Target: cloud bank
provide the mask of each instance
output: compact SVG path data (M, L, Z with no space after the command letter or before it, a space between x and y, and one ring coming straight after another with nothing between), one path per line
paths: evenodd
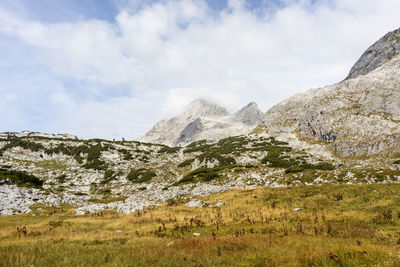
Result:
M83 137L118 138L136 138L143 134L158 120L175 114L196 97L210 97L233 112L251 101L256 101L263 110L294 94L310 88L323 86L343 79L363 51L387 32L400 27L400 2L396 0L332 0L313 1L309 0L261 1L255 5L245 1L229 1L222 9L214 9L208 2L199 0L180 0L147 2L131 1L120 2L113 21L86 17L58 22L50 22L32 18L25 13L18 12L0 4L0 120L0 131L21 130L27 129L48 132L67 132Z

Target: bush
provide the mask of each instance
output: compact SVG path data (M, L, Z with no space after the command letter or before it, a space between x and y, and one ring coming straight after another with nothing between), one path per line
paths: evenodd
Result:
M296 172L300 172L305 170L306 169L302 166L294 166L290 167L287 169L285 171L286 174Z
M216 172L208 172L200 175L203 181L210 181L214 179L219 177L219 174Z
M126 160L132 160L133 159L132 154L128 152L129 153L124 154L124 155L123 159Z
M219 177L218 171L222 170L225 168L223 167L207 168L203 167L192 171L186 175L181 179L172 185L178 185L184 183L193 182L197 178L199 178L203 181L210 181L214 179Z
M121 149L117 151L123 154L123 159L126 160L131 160L133 159L132 155L128 150L124 149Z
M97 159L94 160L90 162L88 162L83 166L88 169L101 170L106 170L107 168L107 167L104 161Z
M204 160L211 161L216 160L219 162L219 166L224 166L236 164L236 160L232 157L228 156L229 157L225 157L218 153L213 151L209 152L207 152L203 153L196 158L201 162Z
M297 164L297 162L293 160L288 160L281 158L276 158L268 156L265 156L261 161L262 164L268 164L269 167L286 168L292 167L292 166Z
M159 153L176 153L181 149L178 147L171 147L165 146L161 148L158 152Z
M59 183L64 183L65 181L66 175L64 174L61 175L55 178Z
M112 170L106 170L104 174L103 179L101 182L103 184L105 184L109 182L114 179L116 175L114 171Z
M145 182L150 180L157 175L156 174L154 171L143 169L133 170L131 170L128 174L126 179L134 183L140 183Z
M84 166L85 168L99 170L105 170L108 168L105 162L101 160L100 161L101 153L101 152L106 150L108 149L106 145L104 148L101 144L97 144L95 145L90 147L88 153L87 158L87 162Z
M89 161L94 161L100 158L101 154L102 148L101 144L97 144L97 145L91 147L88 154L87 159Z
M24 149L30 150L34 152L36 152L40 150L44 150L45 149L42 144L24 140L20 138L13 138L11 141L2 148L2 151L13 148L14 147L20 147Z
M320 162L322 163L319 163L315 165L314 166L315 169L322 170L333 170L335 169L334 165L330 164L332 163L324 162Z
M102 189L98 190L98 193L101 194L106 195L111 194L111 189L107 188L106 189Z
M59 145L53 148L46 149L45 152L45 153L50 155L57 154L61 154L77 157L75 156L80 156L80 154L86 154L88 153L90 149L89 147L85 145L75 146L66 146L63 144L59 144Z
M178 165L179 168L185 167L193 163L194 159L189 159L187 160L186 160L182 162L179 164Z
M33 175L29 174L25 172L12 170L2 169L0 169L0 180L4 180L9 179L13 182L20 186L36 187L41 188L43 185L43 181L42 181L37 177Z

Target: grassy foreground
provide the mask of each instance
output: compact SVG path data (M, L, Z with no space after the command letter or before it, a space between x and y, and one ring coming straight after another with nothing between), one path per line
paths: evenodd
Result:
M4 217L0 217L0 266L214 266L218 265L227 266L400 266L400 184L373 184L371 185L333 185L280 188L267 188L233 191L204 198L211 205L220 202L225 202L221 207L192 208L185 206L183 201L170 201L162 207L154 208L128 215L118 214L112 211L83 216L73 215L73 208L67 207L57 209L36 206L33 213L25 215ZM17 226L27 228L27 233L17 232ZM197 232L201 236L193 236Z

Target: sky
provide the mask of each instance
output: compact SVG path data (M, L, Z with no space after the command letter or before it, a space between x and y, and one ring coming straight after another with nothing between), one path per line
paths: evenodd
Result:
M203 97L211 99L233 112L253 101L257 102L262 111L297 93L338 82L346 77L351 67L366 49L386 33L400 27L400 0L173 0L167 1L145 0L0 0L0 132L29 130L50 133L71 133L81 138L134 139L142 135L160 120L177 114L195 98Z

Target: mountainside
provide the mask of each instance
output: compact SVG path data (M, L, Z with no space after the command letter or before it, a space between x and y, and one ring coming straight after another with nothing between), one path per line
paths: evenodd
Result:
M254 102L250 103L234 114L230 115L225 108L219 106L211 101L203 99L196 99L185 109L183 113L175 117L158 122L151 130L142 137L138 139L138 141L175 146L183 146L195 141L204 139L211 140L218 140L226 137L250 133L249 132L260 123L263 113Z
M319 89L314 89L294 96L282 102L268 110L263 119L263 124L267 129L269 134L282 136L282 133L298 134L300 138L309 138L322 141L329 142L332 150L342 156L357 156L400 152L400 58L399 53L400 41L399 37L400 29L388 34L367 50L352 69L347 79L339 83Z
M191 207L199 206L220 207L224 202L205 203L200 197L236 189L251 189L262 186L281 187L301 185L344 184L400 182L400 75L400 55L388 55L388 45L394 46L398 31L393 31L370 49L377 58L371 58L371 53L365 53L359 62L379 62L383 64L364 74L356 75L336 84L298 94L278 104L263 114L253 101L232 115L226 109L204 99L196 99L178 116L159 122L139 141L112 141L97 139L81 140L72 135L46 134L25 131L20 133L7 132L0 134L0 216L33 212L38 207L59 207L67 203L76 215L110 210L126 213L132 213L150 206L159 206L166 202L174 203L178 200L185 205ZM358 71L367 72L375 63L360 65Z
M180 199L189 206L198 206L209 205L200 201L199 197L235 189L255 188L261 186L277 187L297 185L385 182L399 182L400 172L397 157L377 157L366 160L337 158L326 150L323 144L310 144L305 141L285 142L263 135L248 135L225 138L215 142L205 140L192 143L183 148L130 141L84 140L35 137L21 137L9 136L0 140L0 215L9 215L31 212L36 205L55 207L65 204L73 205L76 214L98 212L102 210L114 210L125 213L132 213L150 206L158 206L172 199Z

